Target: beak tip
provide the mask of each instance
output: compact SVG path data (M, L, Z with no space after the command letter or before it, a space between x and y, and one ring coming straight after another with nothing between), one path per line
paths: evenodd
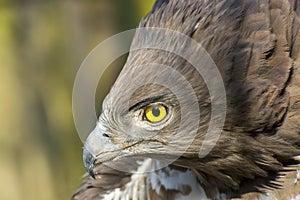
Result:
M95 179L95 174L93 170L93 165L91 165L88 170L88 174L94 179Z
M95 179L95 174L93 169L95 160L94 156L86 149L84 149L83 157L84 163L84 165L89 175L94 179Z

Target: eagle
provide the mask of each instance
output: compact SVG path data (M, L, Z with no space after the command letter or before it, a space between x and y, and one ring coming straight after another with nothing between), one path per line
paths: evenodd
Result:
M84 165L88 172L85 181L72 196L73 200L117 199L121 200L138 199L267 199L296 200L300 199L300 7L300 0L157 0L148 15L141 21L133 39L131 49L126 62L122 70L103 103L101 113L94 129L85 141L83 153ZM222 126L209 128L217 123Z

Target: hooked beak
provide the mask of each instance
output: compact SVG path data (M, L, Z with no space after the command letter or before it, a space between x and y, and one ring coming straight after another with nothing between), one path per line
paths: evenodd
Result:
M85 148L84 147L83 153L83 157L84 165L86 170L89 174L91 177L95 179L95 175L93 170L95 159L93 155Z
M112 152L116 152L119 148L111 142L111 140L106 133L106 129L102 126L101 122L98 122L95 128L90 134L87 139L84 145L83 154L83 159L84 165L89 175L95 179L95 173L93 169L94 166L97 159L97 156L102 155L102 158L99 160L110 160L109 156L104 156L108 153ZM107 158L104 157L109 157Z

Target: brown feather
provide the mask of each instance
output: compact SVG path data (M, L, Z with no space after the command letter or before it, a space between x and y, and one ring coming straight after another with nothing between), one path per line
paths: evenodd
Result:
M227 114L223 131L215 147L206 157L199 159L197 153L203 141L203 134L207 129L210 118L210 102L208 91L201 76L196 73L192 66L183 59L171 53L148 49L131 52L124 68L105 102L122 103L122 91L126 91L126 86L121 84L132 72L136 73L135 79L150 79L154 77L145 77L144 72L135 72L136 66L155 62L170 66L177 70L189 80L197 95L201 112L200 128L195 140L182 156L171 165L178 166L193 170L206 191L209 198L215 199L217 190L226 194L227 198L258 199L262 193L268 192L271 198L284 199L290 199L300 193L300 182L296 175L296 170L300 170L299 160L294 157L300 155L300 6L300 0L215 0L211 1L197 0L158 0L149 15L141 22L140 27L161 27L176 30L191 37L202 45L210 55L216 64L223 78L227 97ZM124 173L115 171L100 165L95 170L97 174L96 180L88 178L74 195L72 199L98 199L101 195L106 194L115 188L121 188L130 181L130 173ZM171 102L175 107L178 103L168 91L156 86L146 85L132 95L131 104L138 102L145 98L159 95L164 96L162 101ZM177 120L160 133L161 140L165 142L166 146L162 145L152 150L156 155L159 148L171 156L178 154L177 149L168 143L168 135L178 128ZM152 199L174 199L175 190L161 190L159 194L152 191L148 197ZM118 144L124 143L124 138L114 135L111 142ZM132 44L141 42L138 32ZM138 152L139 155L151 154L151 152ZM126 163L119 161L119 165L126 165ZM154 188L147 188L149 192ZM134 168L138 167L135 163Z

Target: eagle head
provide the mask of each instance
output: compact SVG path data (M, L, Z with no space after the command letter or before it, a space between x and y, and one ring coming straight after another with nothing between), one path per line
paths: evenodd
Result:
M134 37L127 62L103 103L100 116L94 129L85 141L83 155L85 167L91 176L95 177L99 172L95 170L95 166L134 159L152 158L163 163L162 167L169 166L192 170L198 181L206 187L217 188L221 191L238 196L239 194L259 190L264 187L274 188L281 185L275 181L285 167L296 164L294 157L300 154L299 117L299 95L291 96L294 91L299 91L299 74L294 73L296 53L292 51L294 45L285 39L291 36L284 34L297 32L299 25L292 31L284 31L279 22L281 18L262 10L277 7L255 1L181 1L162 1L157 4L141 24ZM113 165L119 170L123 171L122 165ZM283 19L282 24L287 23Z
M151 50L142 50L138 52L132 52L136 55L130 57L122 72L110 92L104 100L101 114L95 128L86 140L84 147L84 161L86 169L94 176L93 165L130 157L149 157L160 160L166 163L177 163L177 165L189 168L189 164L182 162L175 162L185 157L198 157L201 143L204 138L210 116L209 112L210 104L210 99L203 100L201 104L202 107L201 114L205 115L202 120L200 117L199 98L202 96L196 94L184 81L182 77L178 77L178 71L165 67L165 63L157 64L157 60L167 56L162 52L154 52ZM146 55L159 56L153 59L145 56L146 60L137 59L140 55ZM207 89L203 89L203 93L201 95L205 96ZM178 60L174 60L173 66L177 65ZM197 81L198 84L204 81ZM139 65L140 61L144 64ZM189 74L188 77L195 75ZM186 64L187 68L191 67Z

